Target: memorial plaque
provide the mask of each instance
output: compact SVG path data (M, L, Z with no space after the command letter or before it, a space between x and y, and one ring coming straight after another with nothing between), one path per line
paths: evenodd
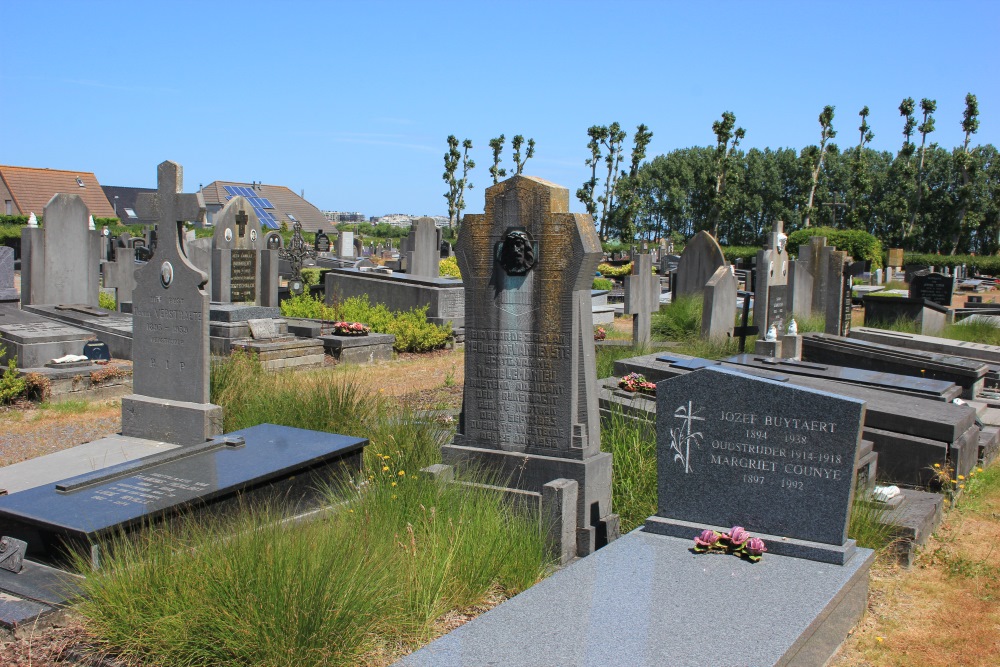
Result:
M253 491L256 499L273 499L297 510L322 500L316 489L323 479L328 481L345 469L351 474L359 473L365 439L270 424L261 424L191 448L180 448L135 461L128 462L49 485L40 486L0 498L0 533L28 541L34 557L51 562L60 559L65 546L91 555L90 545L116 532L140 527L157 518L228 501L241 493Z
M658 517L709 526L744 526L750 532L841 547L847 542L847 524L854 491L855 472L865 405L862 401L755 377L717 367L710 367L657 383Z
M232 249L231 253L230 274L230 302L235 303L252 303L256 302L257 259L258 251L250 249Z
M903 248L892 248L888 250L888 266L891 267L898 268L903 266Z
M843 309L841 318L839 335L844 336L849 335L852 322L853 280L849 274L845 274L843 278L843 288L842 305Z
M777 285L769 288L768 293L768 311L767 320L768 326L773 325L776 327L779 337L784 336L787 323L788 312L787 293L788 290L787 285Z
M330 237L321 230L316 233L314 244L314 249L318 252L329 252L331 247Z
M928 300L946 307L950 307L953 294L954 282L951 276L932 272L914 274L909 286L909 294L911 298L920 298Z

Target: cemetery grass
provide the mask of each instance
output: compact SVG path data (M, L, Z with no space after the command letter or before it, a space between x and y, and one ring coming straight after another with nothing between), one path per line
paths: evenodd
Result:
M888 559L880 559L873 568L867 615L846 642L831 667L908 667L914 665L925 667L989 667L997 664L1000 647L1000 555L997 538L1000 533L1000 463L995 463L966 483L965 493L959 496L940 527L920 551L912 568L904 570Z
M147 665L386 665L452 625L470 609L475 613L537 582L549 569L547 550L536 524L509 511L503 499L492 491L439 484L416 473L420 468L440 460L440 446L451 432L380 395L365 377L322 373L268 374L247 356L235 355L212 370L212 400L225 408L226 432L265 422L368 437L363 477L329 490L334 509L319 520L288 525L267 507L249 507L228 521L189 520L143 533L140 539L121 540L98 572L89 572L81 613L97 648Z

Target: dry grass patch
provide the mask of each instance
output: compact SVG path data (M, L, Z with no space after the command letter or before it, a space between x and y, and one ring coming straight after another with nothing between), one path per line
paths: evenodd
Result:
M921 552L913 568L906 571L892 564L880 563L872 571L868 613L833 664L838 667L992 667L1000 663L1000 550L997 544L1000 528L1000 466L995 463L986 475L993 478L973 498L962 498Z
M33 407L23 410L10 410L0 413L0 467L6 466L89 442L120 430L120 400L63 406L56 404L46 408Z

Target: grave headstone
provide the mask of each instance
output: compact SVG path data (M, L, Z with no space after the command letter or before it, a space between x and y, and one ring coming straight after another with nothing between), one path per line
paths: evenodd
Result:
M269 231L266 236L266 248L269 250L279 250L283 248L283 238L279 232L275 231Z
M673 290L674 296L678 298L690 295L699 295L708 281L715 273L719 267L727 265L723 252L716 239L706 231L701 231L692 238L685 248L678 263L676 278L676 286Z
M330 251L331 245L330 239L328 235L324 233L322 229L317 231L314 242L314 249L318 252L326 253Z
M501 483L534 495L545 515L544 485L568 477L578 485L574 516L577 554L585 555L618 535L617 517L611 513L611 456L601 452L590 287L602 250L590 215L569 213L569 190L539 178L518 175L486 189L485 215L466 214L456 251L465 286L465 353L466 375L462 413L454 443L443 448L444 463L487 470L500 478Z
M86 205L78 194L55 194L45 207L44 224L41 228L22 228L21 253L22 257L21 288L22 304L48 305L73 304L98 305L100 253L100 232L88 228L89 213Z
M658 311L660 306L660 295L659 280L652 270L653 265L652 256L648 253L643 253L635 256L631 274L625 277L624 290L624 313L633 315L633 344L647 344L651 339L650 316Z
M452 245L446 241L441 241L440 246L440 258L445 259L451 257L453 253Z
M14 249L7 246L0 246L0 303L9 302L15 302L19 300L19 294L15 286L14 275L15 277L15 268Z
M681 537L695 537L704 527L725 530L737 524L764 538L770 552L843 565L850 558L856 545L846 536L866 405L863 401L755 377L719 367L710 367L657 383L658 512L646 523L646 530Z
M927 272L918 272L912 278L909 285L909 292L910 298L925 299L946 307L950 307L954 289L954 278L939 273Z
M199 220L204 211L196 194L182 194L182 168L174 162L166 161L158 165L157 194L139 194L136 206L144 217L158 220L161 237L155 261L146 264L136 271L136 287L133 293L133 394L122 398L122 434L184 445L196 444L221 433L223 409L209 402L209 296L203 289L208 277L190 263L181 245L183 222Z
M362 257L364 247L363 242L360 237L355 237L353 241L354 251L354 257Z
M701 334L703 339L710 340L724 340L732 336L734 325L738 287L736 279L729 267L720 266L705 285L703 301L703 310Z
M354 233L350 231L341 231L337 238L337 256L344 258L352 258L355 256L354 247Z
M291 275L288 282L290 292L294 295L301 294L305 288L301 270L304 262L308 259L315 259L317 255L315 249L308 247L302 235L302 224L296 220L293 225L293 235L287 248L283 248L278 251L278 256L289 261L291 268ZM343 238L343 233L337 238Z
M278 306L278 252L264 249L260 222L250 203L241 195L230 200L216 217L214 234L212 239L210 292L215 303L242 303L274 307Z
M439 265L440 255L441 233L431 217L421 217L412 223L410 232L407 238L407 249L405 253L407 264L407 273L414 276L438 277L440 273Z
M787 238L783 231L783 223L777 220L773 230L769 235L767 247L758 252L756 265L757 269L754 296L754 321L761 331L767 331L773 324L776 328L779 339L784 336L788 306L787 297L788 267L789 263L786 246Z
M841 336L842 327L850 327L851 288L851 279L845 270L845 266L848 262L849 258L846 252L836 250L830 246L825 246L821 255L823 282L826 289L823 301L825 309L825 332Z
M904 252L902 248L890 248L888 251L888 266L898 271L903 265L903 254Z
M828 247L826 237L820 236L814 236L809 239L807 258L809 270L813 277L812 313L826 313L826 303L828 286L827 281L829 275L828 268L830 260L829 255L835 248ZM840 285L840 278L838 273L837 284ZM800 245L800 257L802 257L802 251Z

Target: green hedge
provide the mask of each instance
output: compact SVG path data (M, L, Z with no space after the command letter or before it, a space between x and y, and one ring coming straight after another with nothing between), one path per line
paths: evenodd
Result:
M994 256L949 255L926 254L906 252L903 259L905 265L921 265L934 266L938 268L947 267L956 267L964 264L970 272L974 270L984 274L995 275L1000 274L1000 257Z
M604 277L615 278L620 278L630 274L632 270L632 262L619 266L615 266L604 263L599 264L598 270Z
M592 285L592 290L605 290L609 291L613 289L614 285L613 281L609 279L605 278L594 278Z
M790 254L797 254L800 245L808 244L809 240L812 236L823 236L827 238L827 244L847 252L856 261L871 261L872 270L884 266L885 259L881 243L877 238L866 232L859 230L840 230L828 227L810 227L797 230L789 235L787 243Z
M722 248L725 259L730 262L734 262L738 259L742 259L746 262L756 259L757 253L763 248L752 246L728 246Z

